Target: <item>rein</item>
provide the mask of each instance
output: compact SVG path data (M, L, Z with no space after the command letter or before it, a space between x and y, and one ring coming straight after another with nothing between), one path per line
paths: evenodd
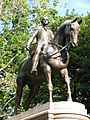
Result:
M53 54L48 56L48 58L49 58L58 53L59 52L63 51L68 45L68 44L65 46L64 47L58 44L51 42L48 43L50 44L54 43L52 44L62 49L59 50L59 51ZM55 59L61 56L60 54L59 56L53 58Z
M58 44L53 42L52 40L51 42L48 43L51 44L52 44L60 48L62 48L64 47Z

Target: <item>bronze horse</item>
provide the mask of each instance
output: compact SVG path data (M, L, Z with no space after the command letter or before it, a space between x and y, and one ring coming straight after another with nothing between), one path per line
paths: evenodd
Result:
M70 81L69 79L67 67L69 62L69 55L67 50L66 49L66 41L68 37L68 43L70 43L73 47L77 47L78 45L78 35L80 30L80 26L79 24L83 21L81 20L77 22L77 18L73 20L68 20L63 23L60 27L56 33L56 34L53 40L48 45L48 47L46 53L40 55L40 59L38 67L38 74L37 76L33 76L31 73L32 61L32 56L29 56L23 60L19 67L17 78L17 92L16 97L15 110L15 114L17 114L17 108L20 102L21 97L22 95L23 87L26 85L28 85L30 89L29 95L28 96L26 100L26 103L25 110L28 110L29 108L29 106L36 93L43 81L47 80L48 84L49 91L50 97L50 104L52 101L52 93L53 89L52 80L51 80L57 73L61 73L62 76L65 80L67 84L68 92L68 100L72 101L70 86ZM33 46L34 50L33 49L29 51L31 52L35 51L35 47L37 46Z

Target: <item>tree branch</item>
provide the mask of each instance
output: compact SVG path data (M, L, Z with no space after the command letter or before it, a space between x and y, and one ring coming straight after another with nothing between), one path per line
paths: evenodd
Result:
M15 96L11 98L4 106L2 110L3 111L4 111L6 106L15 98Z
M8 64L3 67L5 68L1 68L0 71L0 72L6 68L7 68L8 65L20 54L17 54L7 63Z

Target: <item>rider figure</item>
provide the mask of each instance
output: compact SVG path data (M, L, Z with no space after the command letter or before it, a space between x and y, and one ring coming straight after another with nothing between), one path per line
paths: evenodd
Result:
M48 46L48 42L53 39L54 36L51 30L48 29L47 26L49 22L48 17L46 16L44 17L43 17L41 22L43 26L44 27L39 28L41 29L36 29L36 30L33 34L31 38L29 40L27 44L27 50L28 48L30 45L30 44L34 39L36 36L37 44L37 48L33 57L32 62L32 68L31 73L37 75L37 67L39 60L40 53L43 48L43 53L44 53Z

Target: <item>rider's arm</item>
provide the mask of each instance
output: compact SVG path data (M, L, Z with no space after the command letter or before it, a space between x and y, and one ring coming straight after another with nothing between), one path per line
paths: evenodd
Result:
M52 40L54 37L54 35L52 31L51 30Z
M51 41L54 37L54 35L52 31L50 30Z
M28 41L27 46L30 46L31 43L37 35L38 33L38 28L33 34L29 40Z

